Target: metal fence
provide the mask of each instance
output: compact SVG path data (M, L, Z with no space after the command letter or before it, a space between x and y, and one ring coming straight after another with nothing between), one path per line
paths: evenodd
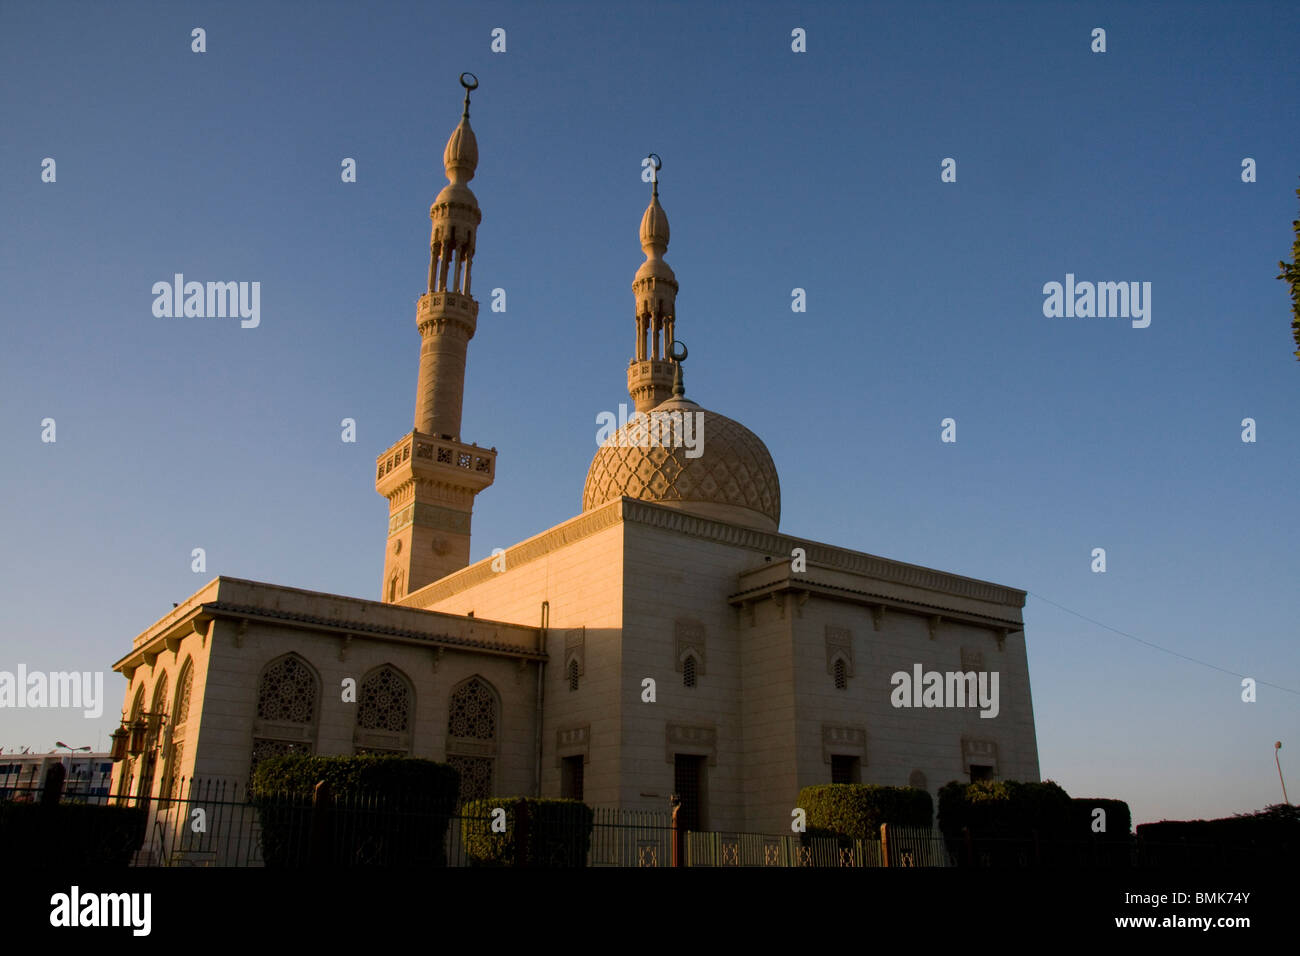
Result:
M1184 843L1154 844L1134 838L1066 843L1028 839L946 839L934 829L887 826L879 839L858 840L807 834L777 835L721 831L676 833L667 812L595 807L589 832L567 832L553 824L541 837L534 832L530 846L584 847L587 867L895 867L1048 868L1141 867L1160 865L1230 865L1260 861L1259 848ZM114 801L146 810L144 836L131 862L138 866L262 867L270 862L291 866L343 865L474 866L466 838L470 832L489 833L492 819L428 812L408 799L398 806L373 798L346 796L333 798L327 808L313 807L311 798L285 796L261 807L236 783L217 781L185 781L173 796ZM29 787L0 793L0 803L41 803L42 787ZM57 794L63 803L99 803L103 798L92 792L68 791ZM271 813L276 836L269 841L263 825ZM573 857L560 854L559 862L571 863Z

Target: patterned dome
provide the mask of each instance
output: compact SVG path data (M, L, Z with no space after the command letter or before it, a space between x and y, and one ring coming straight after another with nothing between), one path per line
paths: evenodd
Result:
M778 475L770 454L761 440L742 424L676 396L658 405L651 414L668 412L703 413L703 432L698 457L687 457L687 447L666 447L667 442L638 447L627 433L637 427L632 420L601 445L589 469L583 495L584 512L623 496L658 503L707 517L771 531L777 530L780 514L780 492Z

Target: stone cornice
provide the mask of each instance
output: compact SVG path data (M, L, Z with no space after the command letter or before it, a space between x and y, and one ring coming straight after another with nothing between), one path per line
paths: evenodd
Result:
M209 623L214 619L261 622L280 626L365 638L475 652L524 660L547 660L536 628L481 618L470 618L368 600L219 576L135 639L132 651L113 664L114 671L132 671L142 664L149 664L165 650L176 651L183 637L196 632L207 636ZM287 604L302 602L304 598L315 604L329 604L340 613L320 615L299 612L279 607L282 601ZM452 633L462 631L498 634L501 630L519 636L520 643L484 639ZM342 612L349 608L357 612L377 614L384 620L367 621L350 618ZM227 599L223 591L232 594L236 600ZM256 597L271 599L259 604Z
M506 567L512 569L620 522L628 522L752 550L765 556L779 556L788 563L794 547L804 548L810 563L901 585L1017 608L1025 606L1026 592L988 582L793 537L714 520L664 506L625 497L607 503L506 550ZM487 580L492 577L491 558L487 558L412 593L400 603L410 607L426 607Z
M804 598L813 595L824 598L925 616L939 616L944 619L993 629L1006 633L1017 633L1024 630L1024 622L1011 618L1004 618L956 609L948 604L933 604L906 600L893 595L844 587L811 579L801 578L786 577L729 595L728 602L735 607L742 607L782 593L793 592Z

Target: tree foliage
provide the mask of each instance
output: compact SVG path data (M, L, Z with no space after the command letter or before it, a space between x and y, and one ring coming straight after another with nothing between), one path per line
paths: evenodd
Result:
M1286 281L1290 286L1293 316L1292 323L1293 337L1297 345L1300 345L1300 218L1292 223L1295 233L1295 238L1292 248L1292 262L1280 261L1279 266L1282 271L1276 278ZM1300 349L1293 354L1300 360ZM1295 193L1300 199L1300 187Z

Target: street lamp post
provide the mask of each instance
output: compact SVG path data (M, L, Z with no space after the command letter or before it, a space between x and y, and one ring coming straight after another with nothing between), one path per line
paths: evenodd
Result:
M1285 783L1280 766L1279 752L1282 745L1281 741L1275 741L1275 763L1277 767L1285 801L1289 805L1289 799L1286 790Z
M68 769L74 778L78 777L73 758L73 754L80 752L92 752L92 747L88 745L74 748L61 741L56 741L56 749L63 749L69 752L69 762ZM89 802L89 790L90 786L89 775L86 782L87 798L87 802ZM88 776L91 764L88 760L87 769ZM74 781L74 793L76 788Z

